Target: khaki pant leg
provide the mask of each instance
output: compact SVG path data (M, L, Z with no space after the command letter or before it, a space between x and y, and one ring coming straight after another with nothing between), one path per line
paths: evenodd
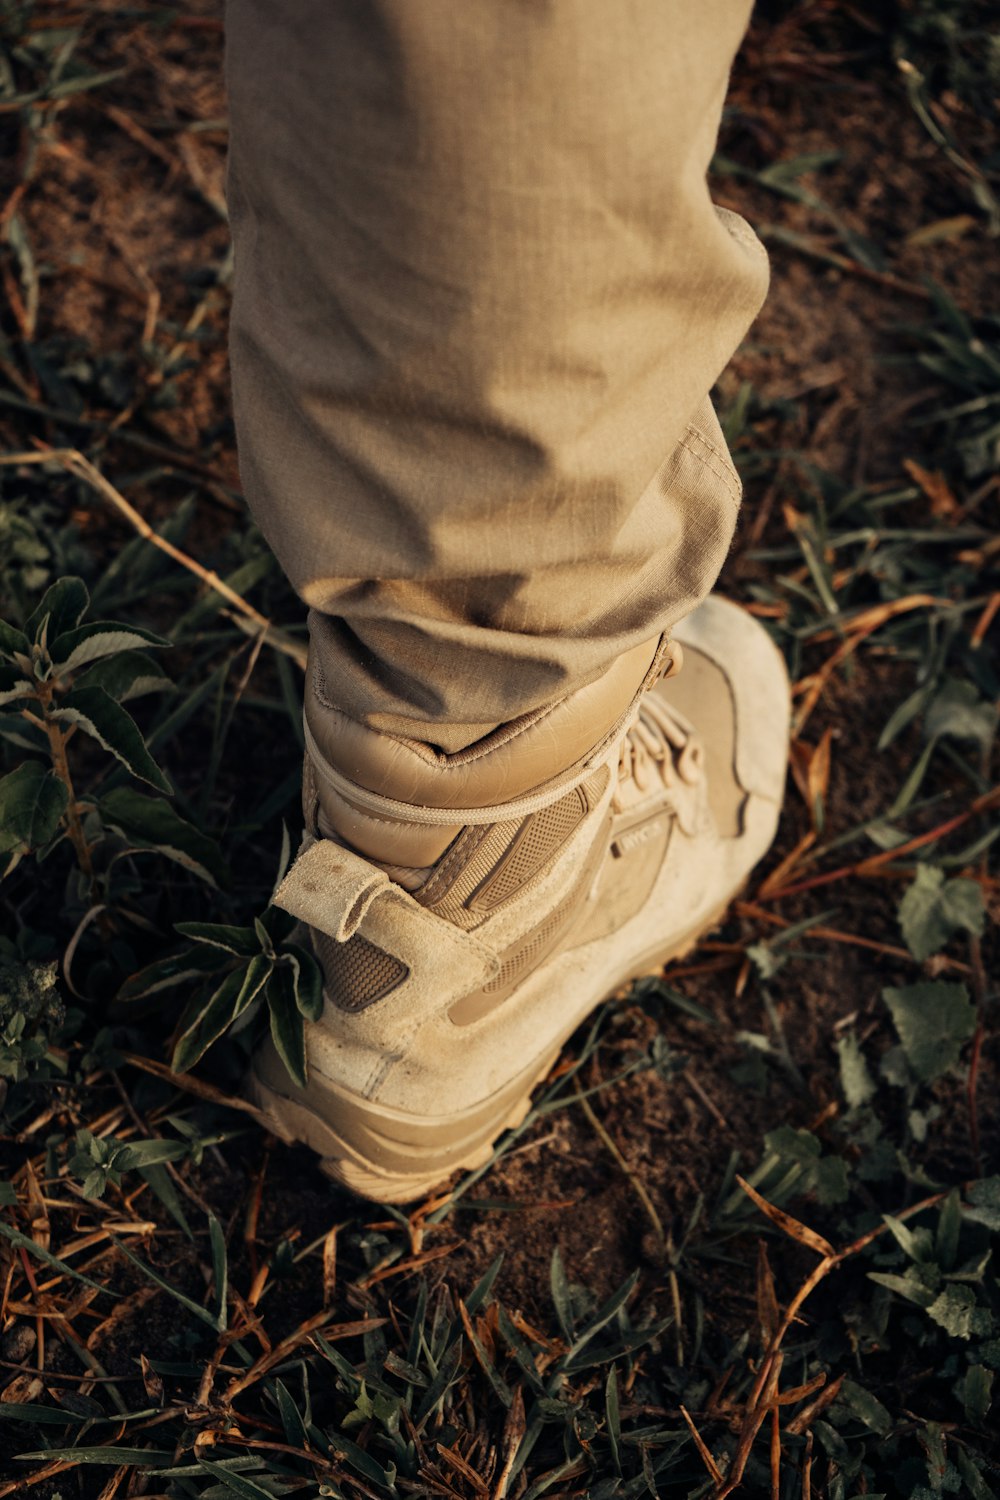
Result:
M767 257L744 221L712 207L706 183L731 62L748 19L744 0L366 0L228 0L227 65L231 120L229 197L236 250L231 361L242 477L252 511L306 604L327 691L352 718L457 750L494 726L598 678L621 653L685 616L713 585L732 535L740 488L706 395L764 300Z

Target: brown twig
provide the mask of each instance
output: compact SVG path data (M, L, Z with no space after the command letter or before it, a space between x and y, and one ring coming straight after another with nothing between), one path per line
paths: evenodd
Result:
M865 878L881 872L884 866L948 835L979 814L991 810L1000 803L1000 784L975 799L965 810L922 834L918 835L904 843L850 866L845 866L769 892L765 896L758 892L757 899L771 901L783 898L854 876Z
M970 636L970 644L975 650L980 647L1000 607L1000 590L993 593L984 608Z
M933 608L947 605L950 601L922 592L870 608L841 623L836 631L823 632L813 638L814 643L843 633L845 638L818 671L796 683L796 689L805 689L804 701L796 712L794 734L796 738L801 734L834 671L850 656L865 639L895 616L920 608Z
M227 1094L201 1079L187 1075L176 1074L168 1066L137 1054L127 1053L123 1056L127 1063L170 1083L180 1091L189 1093L197 1097L249 1115L266 1129L271 1128L265 1114L247 1101Z
M30 1474L19 1476L0 1485L0 1500L4 1497L21 1494L22 1488L28 1488L40 1483L47 1479L59 1474L70 1472L74 1466L61 1459L57 1459Z
M799 253L809 258L856 276L888 290L926 302L932 295L927 287L901 278L890 273L880 272L863 265L858 261L826 246L818 244L776 225L763 225L758 228L758 232L765 241Z
M722 1486L724 1482L722 1474L713 1456L701 1436L688 1410L682 1404L679 1409L690 1431L697 1450L709 1474L718 1486Z
M689 1066L682 1074L684 1080L702 1103L719 1126L727 1129L728 1123L725 1116L708 1094Z
M22 452L0 456L0 467L54 463L84 482L93 490L142 537L190 572L257 626L266 642L292 659L304 670L307 658L306 648L278 631L269 619L258 611L216 574L160 535L115 487L78 450L45 448L37 452Z
M53 688L50 681L37 684L36 694L43 713L42 720L30 715L31 721L42 726L48 739L53 770L65 788L67 795L67 804L64 816L67 834L74 849L80 869L93 885L94 871L90 847L84 834L74 787L66 753L66 746L69 736L51 715L50 710L53 697Z
M737 1488L756 1437L769 1411L782 1403L777 1389L783 1357L782 1344L806 1300L831 1271L859 1252L888 1229L884 1222L838 1251L822 1237L765 1200L742 1178L737 1175L737 1182L757 1206L790 1237L816 1251L822 1257L791 1299L772 1334L745 1405L737 1452L725 1481L718 1477L712 1500L723 1500ZM842 1377L823 1390L813 1403L789 1423L789 1432L801 1431L804 1424L832 1402L840 1388ZM898 1213L896 1218L904 1220L941 1201L946 1195L941 1191ZM689 1417L684 1413L701 1453L704 1446Z

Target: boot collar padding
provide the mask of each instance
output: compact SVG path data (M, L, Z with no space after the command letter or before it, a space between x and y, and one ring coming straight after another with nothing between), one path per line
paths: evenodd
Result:
M480 741L455 754L445 754L428 744L375 731L341 713L326 697L317 673L310 673L311 690L306 694L305 725L307 748L320 777L360 806L366 805L365 790L383 805L413 811L447 809L449 822L458 822L457 810L482 810L493 809L547 788L548 796L585 777L602 758L606 746L622 733L643 690L661 675L670 647L665 637L643 643L622 655L603 677L553 704L503 725Z

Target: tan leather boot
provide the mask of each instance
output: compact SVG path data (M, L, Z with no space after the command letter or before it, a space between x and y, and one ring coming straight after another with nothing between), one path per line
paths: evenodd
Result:
M484 1162L500 1132L525 1116L533 1086L546 1074L569 1034L595 1005L621 985L686 952L719 918L773 838L783 793L789 720L788 684L783 662L763 629L740 608L713 596L678 627L671 642L651 642L621 658L608 676L545 710L509 724L456 755L371 731L337 712L316 673L307 702L306 838L275 900L307 925L326 976L325 1014L307 1027L308 1087L296 1089L269 1043L256 1057L250 1091L281 1137L311 1144L331 1175L360 1194L387 1202L409 1202L460 1169Z

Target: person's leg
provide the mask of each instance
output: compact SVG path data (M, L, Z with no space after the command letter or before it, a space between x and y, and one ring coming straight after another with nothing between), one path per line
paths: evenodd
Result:
M705 183L730 62L746 17L740 0L569 0L230 1L231 202L236 258L232 353L241 466L251 507L312 614L305 708L304 840L273 901L305 926L324 977L322 1014L306 1031L307 1080L280 1024L255 1058L249 1087L279 1134L312 1143L335 1178L379 1200L409 1200L455 1168L482 1162L578 1022L606 993L686 950L716 920L774 835L787 755L787 678L764 631L734 606L707 599L732 534L740 490L706 394L764 295L766 258L746 225L713 209Z
M758 308L767 282L765 254L743 221L714 209L705 184L731 61L748 18L747 0L583 0L229 0L227 25L231 134L229 193L235 249L232 363L241 470L250 507L311 612L313 658L326 701L367 726L458 751L499 724L562 698L608 672L618 659L687 615L714 583L732 534L740 488L706 395Z

